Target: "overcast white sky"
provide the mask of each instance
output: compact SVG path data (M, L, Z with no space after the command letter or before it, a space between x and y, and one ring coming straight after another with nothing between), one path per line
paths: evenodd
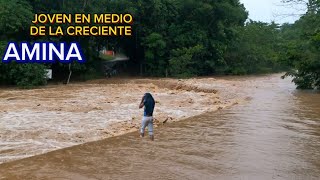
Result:
M299 19L299 15L292 15L288 16L288 14L301 14L305 11L303 11L304 7L300 5L301 6L297 5L292 7L288 6L284 6L284 4L280 2L282 1L280 0L240 0L241 3L243 3L249 13L249 18L253 20L258 21L269 22L274 21L281 24L287 22L292 23L296 20Z

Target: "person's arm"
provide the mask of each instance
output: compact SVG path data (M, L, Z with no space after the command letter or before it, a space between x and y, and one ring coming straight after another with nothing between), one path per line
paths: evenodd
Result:
M142 108L144 105L144 95L140 103L139 108Z

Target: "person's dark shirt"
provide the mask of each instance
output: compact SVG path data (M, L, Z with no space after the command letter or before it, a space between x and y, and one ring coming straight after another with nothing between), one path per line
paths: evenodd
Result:
M146 93L144 96L143 105L144 103L144 116L153 116L154 106L155 108L155 102L151 94L150 93Z

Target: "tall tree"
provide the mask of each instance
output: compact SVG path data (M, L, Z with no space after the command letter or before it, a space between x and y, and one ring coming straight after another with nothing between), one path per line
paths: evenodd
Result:
M296 44L288 44L288 54L287 58L291 63L294 67L295 70L293 70L287 73L286 76L292 76L294 77L293 81L298 85L298 88L307 89L320 88L320 39L320 16L319 12L320 8L320 0L308 0L307 3L307 7L308 9L305 15L304 15L291 27L295 30L291 33L295 33ZM296 1L285 1L290 2L296 3Z

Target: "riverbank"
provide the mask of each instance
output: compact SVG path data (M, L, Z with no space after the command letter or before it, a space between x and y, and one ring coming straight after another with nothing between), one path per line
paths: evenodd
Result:
M59 149L123 134L139 130L140 121L143 110L137 108L142 96L146 92L151 92L156 100L155 119L155 127L163 126L164 122L169 123L208 112L219 110L245 101L247 93L243 92L244 86L250 86L250 81L244 83L240 81L209 78L200 78L198 79L187 79L183 80L169 79L105 79L89 81L84 83L71 84L67 86L63 85L51 85L43 88L30 90L10 89L0 89L0 145L0 163L6 162L36 155Z

